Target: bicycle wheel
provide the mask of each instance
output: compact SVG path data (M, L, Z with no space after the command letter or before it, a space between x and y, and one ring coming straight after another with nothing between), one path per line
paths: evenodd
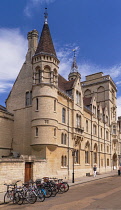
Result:
M64 192L67 192L69 190L69 186L67 182L63 182L63 183L65 187Z
M43 192L40 190L38 190L37 196L39 201L42 202L45 200L45 196Z
M4 204L6 204L12 201L13 201L13 192L11 190L10 192L6 192L4 196Z
M57 193L57 192L55 187L51 187L52 193L52 195L50 196L55 197Z
M25 197L27 202L31 204L34 204L36 202L37 198L37 197L33 191L28 190L27 192L26 190L26 194Z
M61 184L59 188L59 192L62 193L64 193L65 189L65 188L64 184Z
M45 188L46 193L45 196L47 198L51 197L52 193L52 190L48 187L49 188Z
M14 196L15 203L17 203L19 205L23 204L24 198L23 200L23 196L21 192L16 192Z

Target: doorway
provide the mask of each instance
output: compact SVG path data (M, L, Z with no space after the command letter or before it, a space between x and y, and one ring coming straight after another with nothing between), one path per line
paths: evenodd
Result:
M113 169L116 169L117 167L117 155L118 154L114 153L113 158Z
M26 162L25 165L25 182L28 182L31 178L32 180L32 163L30 162Z

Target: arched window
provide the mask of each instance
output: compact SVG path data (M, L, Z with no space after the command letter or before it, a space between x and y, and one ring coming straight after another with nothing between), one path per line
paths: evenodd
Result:
M32 91L27 91L25 97L25 104L26 106L30 106L32 103Z
M67 142L66 138L67 140L67 135L65 133L64 138L64 143L66 146L66 140Z
M36 110L38 110L39 106L38 102L39 102L38 98L36 98Z
M53 71L53 83L56 84L57 82L57 70L55 68Z
M65 155L64 164L65 168L67 165L67 157Z
M84 95L86 98L91 97L91 92L88 88L84 93Z
M39 84L41 82L42 78L41 71L39 66L37 66L35 70L35 84Z
M62 144L66 145L67 141L67 135L63 133L61 135L61 144Z
M54 100L54 111L56 111L56 100Z
M89 164L90 162L90 145L88 141L85 146L85 164Z
M62 108L62 123L66 123L66 109L64 108Z
M64 134L62 132L61 137L61 144L63 144L64 140Z
M37 138L38 134L38 127L36 127L35 131L35 135Z
M75 164L79 164L80 162L79 157L80 159L79 150L76 150L75 153Z
M81 106L81 93L78 91L76 91L76 103Z
M65 155L64 157L62 154L61 159L61 165L62 167L66 167L67 165L67 156Z
M43 79L45 83L50 83L51 81L51 70L49 66L45 66L44 68L44 72Z
M54 137L56 137L56 128L54 128Z
M61 159L61 166L64 166L64 156L62 156Z
M94 147L94 163L97 163L97 144L95 144Z

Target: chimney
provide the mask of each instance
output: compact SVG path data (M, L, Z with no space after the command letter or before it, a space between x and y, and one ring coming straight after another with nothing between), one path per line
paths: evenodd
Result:
M35 30L33 30L27 33L29 34L27 36L28 40L28 50L34 50L34 53L36 51L38 43L38 31L34 29Z

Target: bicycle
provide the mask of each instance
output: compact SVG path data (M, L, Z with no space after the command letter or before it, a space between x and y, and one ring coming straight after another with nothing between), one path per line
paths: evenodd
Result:
M17 182L20 182L20 180L19 180L14 183L16 184L9 184L11 185L5 184L3 184L7 186L7 190L4 196L4 203L6 204L12 202L15 204L16 203L20 205L22 204L22 202L19 189L17 187Z

